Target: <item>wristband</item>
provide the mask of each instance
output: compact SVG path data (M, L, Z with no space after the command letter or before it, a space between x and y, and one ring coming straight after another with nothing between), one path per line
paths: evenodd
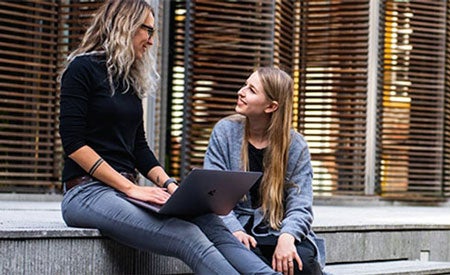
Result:
M173 183L177 185L178 185L178 184L177 180L173 178L170 178L166 180L163 185L162 188L168 188L169 184Z

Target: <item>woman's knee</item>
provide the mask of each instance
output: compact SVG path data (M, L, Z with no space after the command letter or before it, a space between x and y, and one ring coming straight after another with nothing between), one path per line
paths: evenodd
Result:
M191 222L182 220L176 218L172 218L170 222L166 224L162 230L166 231L166 234L169 234L171 238L173 238L182 243L188 243L189 245L202 246L208 247L212 245L211 241L207 237L197 225Z

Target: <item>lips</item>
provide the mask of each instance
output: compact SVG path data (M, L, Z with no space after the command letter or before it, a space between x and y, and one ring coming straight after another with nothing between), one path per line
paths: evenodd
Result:
M240 98L238 98L237 103L237 105L247 105L247 103Z

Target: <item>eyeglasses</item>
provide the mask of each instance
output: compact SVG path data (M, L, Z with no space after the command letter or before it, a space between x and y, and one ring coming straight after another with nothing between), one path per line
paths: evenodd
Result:
M155 29L151 27L144 24L142 24L141 27L145 29L148 33L148 37L149 35L148 39L151 39L153 36L155 32Z

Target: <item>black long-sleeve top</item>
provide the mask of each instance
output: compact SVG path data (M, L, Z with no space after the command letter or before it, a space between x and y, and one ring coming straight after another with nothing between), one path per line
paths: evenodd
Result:
M78 164L68 157L72 153L85 145L90 146L110 165L118 172L134 172L136 168L145 176L151 168L161 165L150 149L146 140L143 124L143 113L142 102L132 89L125 93L122 85L118 83L113 97L109 85L104 54L93 53L76 57L69 65L61 79L60 126L59 130L65 155L65 159L62 177L63 182L75 177L88 174Z

